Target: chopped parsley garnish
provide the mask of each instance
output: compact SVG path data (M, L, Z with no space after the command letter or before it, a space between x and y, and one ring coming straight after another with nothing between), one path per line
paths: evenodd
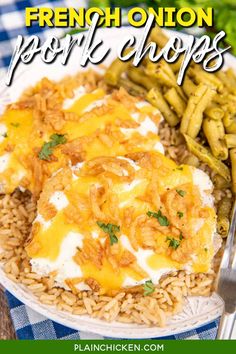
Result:
M13 127L17 127L16 128L20 126L20 123L16 123L12 122L14 123L10 123Z
M120 226L115 225L110 223L106 224L99 221L98 220L97 224L103 231L109 235L110 239L110 244L112 245L118 242L118 239L116 235L115 234L116 232L120 232Z
M170 224L167 218L167 217L162 214L161 210L160 210L156 213L157 212L148 211L147 214L149 217L153 217L156 218L161 226L169 226Z
M7 138L8 136L7 132L6 132L2 134L2 137Z
M208 248L205 247L204 250L206 252L208 252Z
M51 142L46 142L48 143L44 143L38 155L38 157L42 160L48 160L49 162L50 158L50 154L51 156L53 152Z
M55 146L57 145L66 143L67 139L66 139L65 135L61 134L52 134L50 138L52 142L54 145Z
M51 156L53 152L53 148L61 144L65 144L67 140L65 136L66 135L58 134L53 134L52 136L51 134L50 141L45 143L44 143L38 155L38 156L41 160L45 160L50 161L50 156Z
M183 239L183 235L181 231L180 233L179 238L181 241Z
M143 285L144 292L144 296L146 296L152 294L155 290L154 284L153 284L152 280L150 280L146 281Z
M186 191L180 190L176 190L177 193L182 197L184 197L186 193Z
M184 213L180 211L178 211L177 214L180 219L183 217Z
M180 241L175 239L176 238L172 238L168 237L166 238L166 242L169 241L169 247L170 247L176 250L180 245Z

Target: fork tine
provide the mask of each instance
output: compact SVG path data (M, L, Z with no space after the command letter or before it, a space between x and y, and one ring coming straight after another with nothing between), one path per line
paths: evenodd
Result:
M234 252L232 264L232 269L235 270L236 270L236 249Z
M220 267L220 269L224 269L229 267L233 269L236 269L236 255L234 254L232 258L232 252L235 252L234 247L234 242L236 227L236 199L235 199L233 207L231 220L230 227L227 239L225 248Z
M233 208L231 222L229 232L231 239L232 237L231 244L231 258L230 260L231 264L231 268L235 270L236 270L236 245L234 244L236 231L236 198L234 204Z
M230 221L229 236L231 237L227 238L227 243L232 244L233 244L234 240L235 233L236 229L236 198L235 198L233 207L232 211L231 222Z

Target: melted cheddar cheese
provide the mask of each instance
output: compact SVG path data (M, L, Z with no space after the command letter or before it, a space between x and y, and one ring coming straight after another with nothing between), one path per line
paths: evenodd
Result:
M106 94L101 88L89 93L85 93L77 99L71 100L71 105L66 107L62 106L53 111L46 108L26 107L21 105L11 106L6 110L0 120L0 164L0 193L12 193L16 187L20 187L28 189L36 195L40 192L45 181L56 171L60 168L99 156L114 156L143 151L164 151L158 136L158 125L161 117L158 111L149 104L132 99L128 94L118 97ZM42 159L39 154L44 145L48 142L53 134L63 135L66 140L63 144L59 144L53 148L47 159Z
M45 275L55 271L57 283L66 288L72 284L80 289L86 289L91 280L104 292L108 293L129 286L139 285L150 279L156 284L162 275L175 270L183 269L195 272L208 272L213 256L214 235L216 228L216 218L211 194L212 186L208 176L203 172L195 168L183 165L179 167L171 160L159 153L136 153L135 161L121 157L99 157L84 163L58 171L52 178L47 181L38 203L38 214L33 226L31 240L26 248L35 272Z

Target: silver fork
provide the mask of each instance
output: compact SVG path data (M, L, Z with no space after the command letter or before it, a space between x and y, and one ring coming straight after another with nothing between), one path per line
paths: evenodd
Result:
M217 286L217 292L220 297L224 300L224 311L220 320L217 336L217 339L229 339L231 338L234 325L236 317L235 315L236 307L236 254L234 245L234 241L236 228L236 200L235 198L232 214L230 226L225 248L221 263L220 268L218 275Z

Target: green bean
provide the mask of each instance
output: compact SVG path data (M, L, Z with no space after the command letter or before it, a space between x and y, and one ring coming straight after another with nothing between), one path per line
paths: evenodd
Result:
M185 102L184 101L180 96L177 91L176 88L173 87L167 91L164 95L165 98L170 105L173 109L176 112L177 116L181 118L183 116L186 106Z
M236 134L236 117L232 115L231 115L227 112L226 111L224 118L223 117L223 121L225 128L226 132L230 134Z
M212 74L213 73L208 73L204 71L197 66L193 67L195 68L189 68L189 74L193 76L195 80L198 84L203 83L215 89L216 89L220 92L224 91L223 90L223 84L220 79L217 78L216 75Z
M155 27L152 31L150 37L151 41L155 42L158 46L159 48L163 48L167 43L169 40L169 39L159 27ZM177 60L173 63L170 63L171 70L175 73L176 73L179 71L183 61L184 56L182 53ZM170 50L172 51L174 55L174 51Z
M228 69L227 71L223 71L221 70L216 73L216 75L230 92L234 92L234 91L236 87L236 79L234 73L232 69Z
M226 106L225 105L228 99L228 95L226 94L218 94L214 97L213 102L215 103L222 106Z
M180 130L182 134L188 134L191 138L196 138L201 128L202 123L203 119L203 113L206 108L209 104L216 93L214 89L202 83L197 86L195 93L190 97L184 114L182 119L181 124Z
M228 150L224 139L225 135L224 128L223 124L221 120L214 120L209 118L205 118L203 122L203 130L208 142L211 149L213 155L218 159L222 160L226 160L228 157Z
M155 42L158 46L158 47L163 48L165 46L169 39L160 28L161 27L155 27L153 28L150 36L151 41Z
M236 148L234 148L230 150L231 169L232 173L232 189L235 194L236 194Z
M125 88L125 90L131 94L131 95L141 97L145 97L147 93L147 90L141 86L136 84L131 81L127 79L124 79L120 78L118 84L118 86Z
M232 114L229 111L228 107L227 105L225 114L223 118L223 123L225 127L226 128L227 128L234 122L234 118Z
M231 187L231 184L227 181L221 176L218 174L217 174L213 177L213 181L216 189L226 189Z
M155 87L159 86L157 80L151 77L147 76L143 70L139 68L135 68L133 67L128 69L127 74L130 80L137 84L142 86L148 90L150 90L154 87Z
M219 207L217 213L217 230L219 234L223 237L227 237L230 224L230 215L232 204L232 202L230 198L225 197L221 199Z
M159 48L163 48L167 43L169 40L169 39L160 28L156 26L153 29L150 36L151 41L155 42L158 46ZM175 73L179 71L183 61L184 56L182 53L177 60L173 63L170 63L171 70ZM172 51L174 55L174 51L170 50Z
M198 143L193 139L187 135L185 133L184 135L189 151L199 158L202 162L206 163L214 171L221 176L227 180L225 181L231 181L230 171L228 167L223 163L212 155L209 150Z
M150 77L157 79L159 83L170 88L175 87L178 93L184 101L186 99L185 95L181 87L177 85L177 83L175 75L171 68L171 66L167 64L164 60L161 60L161 61L155 64L156 63L149 62L145 70L146 74Z
M226 134L225 137L226 144L229 149L232 148L236 148L236 134Z
M183 161L184 164L191 165L191 166L198 167L199 165L199 160L195 155L191 154L187 156L186 156Z
M117 58L111 64L107 70L104 77L107 84L111 85L112 86L117 86L118 84L118 82L123 72L125 72L130 64L129 61L125 62L124 62Z
M206 115L212 119L217 120L219 120L223 118L224 116L224 110L217 105L216 104L212 104L208 106L204 112L205 114Z
M183 60L184 56L182 55L173 63L168 64L170 65L173 72L175 73L179 72L180 69L183 62Z
M197 88L197 84L196 86L193 81L190 79L188 75L185 75L185 77L183 83L183 87L184 93L187 95L185 96L191 97L189 96L193 95Z
M174 74L167 63L162 61L158 63L149 62L145 70L146 74L151 77L155 77L160 83L169 87L176 86L176 79Z
M230 81L230 85L234 86L235 88L236 86L236 77L234 69L231 67L232 68L228 68L225 72L227 76Z
M164 98L161 92L156 88L153 88L147 93L146 98L152 105L158 108L163 115L166 120L171 127L172 125L172 127L177 125L179 121L178 117L172 112Z

